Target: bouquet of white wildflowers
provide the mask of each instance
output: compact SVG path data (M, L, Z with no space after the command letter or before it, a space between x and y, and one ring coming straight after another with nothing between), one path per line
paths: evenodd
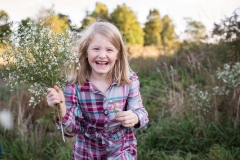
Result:
M19 84L30 84L29 92L33 95L32 96L28 104L34 106L40 102L46 95L47 88L51 88L56 85L62 88L67 80L66 76L63 71L67 68L71 67L76 67L79 65L77 55L73 48L75 46L74 37L71 32L66 30L59 34L53 32L51 28L45 27L45 22L46 18L54 15L51 13L44 17L38 22L34 20L30 20L28 23L28 27L21 28L21 33L19 30L20 24L13 32L8 42L4 41L7 47L6 51L4 52L2 56L4 63L5 72L2 73L4 80L8 80L7 84L11 89ZM60 117L59 108L60 104L56 104L54 108L54 112Z

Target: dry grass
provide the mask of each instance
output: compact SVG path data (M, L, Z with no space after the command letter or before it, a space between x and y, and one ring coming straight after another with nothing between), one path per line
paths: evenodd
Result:
M3 65L4 64L3 60L1 56L5 50L6 49L0 48L0 65Z
M128 50L131 58L140 58L138 57L147 58L156 58L160 56L161 55L170 55L174 54L175 50L175 49L171 47L172 48L163 47L147 46L128 46Z

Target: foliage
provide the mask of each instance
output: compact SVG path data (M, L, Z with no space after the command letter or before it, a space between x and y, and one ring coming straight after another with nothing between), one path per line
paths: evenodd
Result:
M70 26L69 27L70 21L68 17L68 16L61 14L57 15L53 9L41 9L38 15L38 23L42 23L39 21L44 21L44 22L43 26L51 29L53 32L54 33L60 34L71 27ZM47 17L48 13L52 13L52 16L48 16Z
M4 43L2 42L8 40L9 37L11 33L11 29L9 20L9 16L8 15L5 11L1 10L0 13L0 44Z
M162 44L165 46L173 46L174 42L174 36L175 38L174 29L175 28L174 25L168 15L167 15L162 18L163 28L161 34Z
M97 2L96 5L95 9L92 14L92 16L96 18L97 19L108 20L109 19L108 10L107 6L106 5L99 2Z
M90 15L88 11L86 11L86 15L85 18L81 21L81 25L82 23L80 30L81 28L81 30L86 28L89 24L93 23L96 19Z
M137 17L135 13L125 4L121 5L118 5L116 9L111 13L110 17L110 22L112 22L120 31L124 39L128 45L143 45L144 43L144 34L143 30L140 25L141 24L137 21Z
M59 34L56 33L50 28L45 27L45 23L44 19L40 21L40 24L33 20L29 20L28 25L30 27L24 28L20 25L22 32L13 32L11 42L6 43L11 47L6 50L2 57L5 63L4 65L6 70L3 72L4 80L10 80L8 85L12 88L20 84L30 84L31 86L30 92L35 96L31 98L30 102L35 106L46 93L47 88L56 85L63 86L66 80L66 78L61 72L68 62L75 62L76 57L72 54L73 52L72 47L74 46L73 37L67 30ZM53 26L55 25L52 23L50 24ZM51 19L47 17L46 19Z
M61 18L59 16L55 15L56 16L48 17L45 19L45 23L44 26L50 28L53 32L54 33L60 34L69 28L68 21L69 20L65 17Z
M187 26L185 32L186 36L186 40L188 41L195 42L201 41L200 40L205 38L206 34L206 27L201 22L193 20L190 18L185 18L186 22L187 22Z
M202 26L197 23L190 24L195 28L189 32L190 39L180 44L177 52L173 55L161 56L153 58L140 57L136 59L131 59L131 66L137 73L141 82L140 86L143 103L149 114L150 122L146 129L139 130L136 134L138 141L138 156L140 160L231 160L240 159L240 150L239 146L240 136L240 128L239 124L240 116L239 97L240 93L239 76L240 65L237 58L239 37L236 27L239 20L232 17L230 22L225 19L224 24L220 23L220 27L223 31L219 36L223 39L218 43L212 44L208 44L201 42L201 36L195 39L193 35L201 35L197 29ZM0 159L70 159L72 146L65 143L61 143L58 133L54 133L55 127L45 127L51 123L48 121L44 123L47 117L41 117L42 109L39 113L41 118L36 118L36 122L31 125L23 126L32 114L29 112L25 113L29 117L21 117L22 112L21 108L27 110L28 99L24 100L15 99L13 93L2 86L0 88L1 97L0 102L5 104L0 107L10 104L9 99L19 106L11 107L14 116L19 116L15 122L19 121L24 123L14 127L15 130L6 131L0 130L0 145L3 149L3 154ZM231 32L232 37L228 39L224 36ZM129 17L125 15L122 17L120 13L117 18ZM40 104L35 109L39 108L44 104ZM231 53L231 59L227 58ZM24 92L25 88L20 89ZM36 33L41 32L38 29ZM164 28L164 22L163 26L162 35Z
M227 53L220 52L219 55L222 55L221 60L224 61L226 60L234 62L238 62L240 59L240 16L238 11L240 10L240 9L238 9L229 17L225 17L219 24L215 23L214 26L213 33L212 31L212 36L217 38L220 39L220 43L221 48L224 47L228 50Z
M143 160L146 159L166 160L173 159L180 159L184 160L188 159L195 160L203 159L218 160L223 160L227 159L232 160L240 158L240 152L238 143L240 130L239 128L235 129L234 128L233 124L223 123L220 124L208 123L208 125L202 126L194 119L168 118L164 118L156 121L152 121L149 128L137 134L138 142L139 159Z
M231 66L228 64L224 64L223 69L218 68L217 73L218 80L219 79L223 80L222 81L226 86L228 88L231 90L232 90L237 86L240 81L240 63L238 62L236 63L235 64ZM225 91L227 91L226 89Z
M15 160L32 159L36 160L51 159L56 159L63 160L70 159L71 155L71 148L62 142L56 135L49 132L46 132L46 127L37 125L33 130L28 130L28 132L23 135L20 135L19 132L15 132L14 130L7 131L3 131L3 130L0 126L0 136L1 142L0 140L0 145L2 148L3 153L0 155L0 159L7 160L13 159Z
M144 30L145 34L144 39L144 45L153 45L158 46L162 45L161 36L160 34L162 31L163 26L159 11L157 9L153 9L152 11L151 9L147 18L147 22L145 24Z
M214 23L214 28L212 34L215 35L221 36L221 38L222 40L227 42L231 41L235 41L240 39L240 27L239 14L236 9L236 11L233 14L233 15L222 20L220 24Z
M91 23L95 21L100 19L101 20L109 20L109 18L108 9L106 5L99 2L97 2L95 6L95 10L90 14L87 10L86 15L86 16L82 21L82 25L80 29L84 29Z

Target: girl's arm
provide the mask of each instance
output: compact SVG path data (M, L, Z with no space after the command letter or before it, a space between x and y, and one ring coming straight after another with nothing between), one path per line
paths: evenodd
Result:
M140 122L133 127L137 129L138 129L143 127L147 125L149 121L148 116L148 114L142 103L142 100L140 92L140 84L137 76L134 72L133 75L131 77L132 85L130 85L129 94L127 100L128 105L127 106L127 110L131 110L132 111L138 116L139 121Z
M120 122L125 127L133 127L133 129L138 129L143 127L146 126L149 120L147 111L145 109L142 104L142 101L139 89L139 81L137 76L135 75L137 74L133 74L131 77L132 85L129 86L129 92L127 100L127 111L123 111L117 114L116 116L116 120Z

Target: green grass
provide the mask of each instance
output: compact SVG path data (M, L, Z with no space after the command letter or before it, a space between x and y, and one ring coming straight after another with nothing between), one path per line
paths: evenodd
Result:
M169 56L160 56L157 58L141 58L131 60L131 65L133 69L138 74L141 85L140 87L143 103L149 114L150 123L146 129L139 130L136 134L138 141L138 152L139 160L236 160L240 159L240 135L239 116L237 120L237 106L240 94L237 89L232 89L228 96L219 96L214 99L212 88L217 85L225 85L216 78L215 72L217 68L222 66L228 59L224 57L230 47L217 45L205 45L200 46L185 46L179 49L175 55ZM26 92L26 87L21 87L11 93L1 80L0 85L1 104L4 104L5 108L10 108L14 114L15 122L21 120L20 127L15 124L14 130L6 131L0 128L0 146L2 146L3 154L0 159L9 160L18 160L26 159L43 160L47 159L60 160L70 159L74 139L68 139L68 143L63 143L60 135L46 113L46 104L42 103L33 110L36 112L32 113L33 109L26 106L28 97L23 100L17 99L16 93L20 95ZM204 114L197 109L199 107L191 95L189 89L189 85L197 85L199 91L208 91L209 95L209 102L212 108L208 114ZM23 107L26 113L19 115L19 106ZM29 115L33 114L32 120L27 121ZM10 107L8 102L12 102ZM193 61L194 57L196 61Z
M33 130L29 130L25 133L21 135L18 131L18 129L9 131L3 131L1 128L0 132L0 136L1 142L0 140L0 145L2 148L3 153L0 159L7 160L39 160L54 159L63 160L70 159L71 157L71 152L72 148L70 147L68 143L64 143L61 138L60 134L56 132L57 133L51 132L47 132L46 128L39 126L41 127L37 127ZM55 127L54 125L51 127Z
M230 159L236 159L240 158L240 128L234 129L234 124L214 123L209 122L206 126L202 126L195 121L186 119L171 119L167 118L165 119L161 119L152 122L147 130L137 134L138 144L139 158L143 160L156 156L155 160L156 159L172 159L174 155L178 159L214 159L214 157L218 157L218 159L226 159L226 157L230 157Z

